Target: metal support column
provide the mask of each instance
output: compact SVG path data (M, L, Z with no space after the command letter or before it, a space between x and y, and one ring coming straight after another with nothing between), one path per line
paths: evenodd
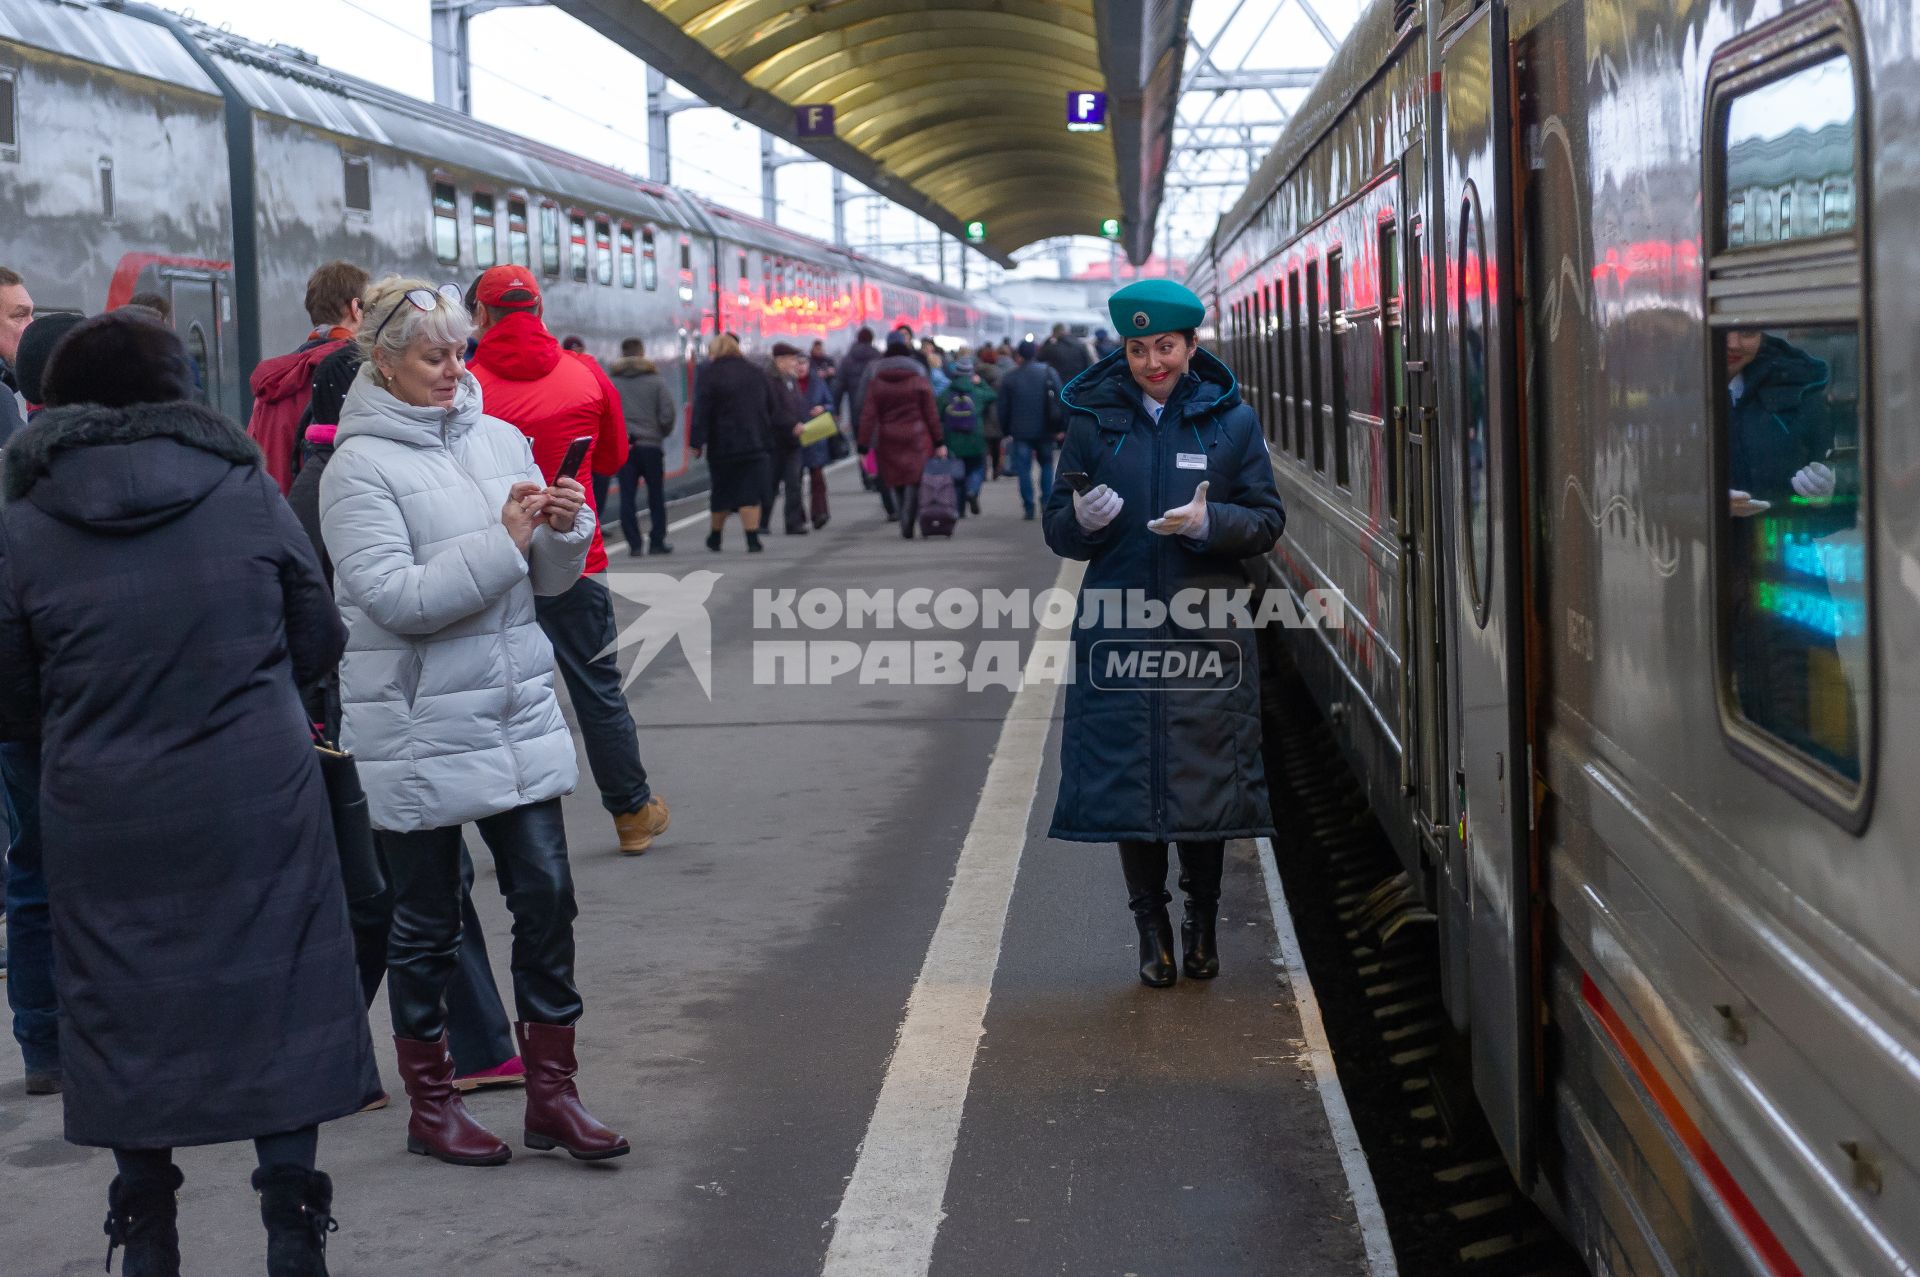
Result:
M837 247L845 250L848 246L846 219L846 205L851 197L846 190L844 173L836 167L832 172L833 223L834 242Z
M431 47L436 105L472 115L470 24L473 17L496 9L544 6L548 0L431 0Z
M762 217L769 222L777 222L778 207L777 176L779 165L775 150L775 138L773 134L762 130L760 137Z
M672 183L669 123L672 113L667 109L668 83L664 71L648 65L646 79L646 114L650 177L664 186Z

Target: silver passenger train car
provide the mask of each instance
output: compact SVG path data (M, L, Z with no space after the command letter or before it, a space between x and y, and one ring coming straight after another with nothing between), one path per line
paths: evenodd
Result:
M591 352L610 360L624 337L642 337L683 408L704 337L732 330L753 350L782 339L843 352L862 325L882 334L901 323L948 343L997 340L1084 316L1029 315L979 294L945 286L323 67L298 49L256 43L131 0L0 0L0 261L21 271L42 310L101 311L146 290L170 296L210 401L244 420L253 365L300 343L310 328L301 306L307 274L328 259L463 284L494 263L517 262L539 273L553 332L582 336ZM705 483L681 429L668 439L667 473L678 487Z
M1911 346L1920 327L1913 132L1920 87L1910 0L1712 0L1680 5L1632 0L1377 0L1217 233L1193 282L1217 303L1220 341L1265 424L1290 526L1270 565L1291 591L1332 587L1346 598L1345 629L1287 635L1438 923L1448 1012L1469 1038L1475 1086L1519 1182L1557 1211L1596 1272L1909 1274L1920 1260L1920 790L1898 782L1899 760L1920 747L1920 707L1897 653L1920 645L1920 509L1904 499L1920 462Z

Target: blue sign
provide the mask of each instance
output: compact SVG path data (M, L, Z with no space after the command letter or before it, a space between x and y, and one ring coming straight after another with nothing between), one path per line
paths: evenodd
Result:
M1070 131L1100 131L1105 129L1107 106L1107 96L1104 92L1086 91L1075 91L1067 94L1067 124Z
M798 136L805 138L833 137L836 133L834 105L824 104L820 105L802 105L795 108L796 131Z

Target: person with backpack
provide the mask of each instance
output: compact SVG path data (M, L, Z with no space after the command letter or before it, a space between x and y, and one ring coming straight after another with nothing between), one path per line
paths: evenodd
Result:
M1055 554L1086 563L1075 635L1076 671L1067 685L1060 788L1048 836L1067 841L1116 843L1139 936L1139 979L1149 987L1166 988L1177 980L1166 887L1169 843L1178 843L1186 911L1182 928L1184 973L1192 980L1217 975L1216 923L1226 840L1272 836L1274 829L1263 769L1259 664L1255 630L1206 607L1216 623L1173 604L1181 594L1210 600L1247 592L1242 561L1271 552L1286 525L1267 442L1230 369L1195 340L1206 309L1196 294L1170 280L1148 280L1119 290L1108 311L1125 338L1125 352L1092 368L1063 393L1070 414L1059 479L1045 505L1044 537ZM1114 667L1128 649L1211 654L1218 670L1172 685ZM1162 624L1145 629L1119 618L1092 600L1141 594L1161 607Z
M985 423L992 411L996 396L979 375L971 357L954 361L951 384L941 399L942 429L951 454L965 464L960 496L960 518L969 510L976 515L980 514L979 495L986 475L987 453Z
M890 339L884 358L874 364L867 379L858 431L858 447L863 455L870 452L877 457L880 482L891 492L903 537L912 539L919 512L919 486L929 458L949 455L928 375L905 340Z

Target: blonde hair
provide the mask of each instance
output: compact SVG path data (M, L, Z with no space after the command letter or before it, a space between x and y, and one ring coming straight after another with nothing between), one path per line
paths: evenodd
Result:
M415 340L424 338L433 344L463 346L472 330L471 316L458 304L439 292L428 280L391 275L369 286L363 298L363 318L355 339L363 358L371 366L376 348L397 359ZM404 296L417 288L434 294L435 302L432 311L422 311Z
M716 336L708 346L708 359L717 359L741 355L742 351L739 341L731 334L723 333Z

